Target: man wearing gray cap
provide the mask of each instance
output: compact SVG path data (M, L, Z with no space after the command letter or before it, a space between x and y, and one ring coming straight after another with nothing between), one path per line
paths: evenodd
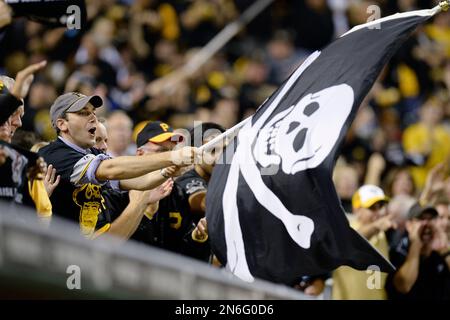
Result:
M61 177L60 184L51 197L54 214L79 222L82 234L91 238L99 235L111 229L111 224L104 206L104 200L102 196L102 188L147 190L156 187L167 179L155 171L173 165L186 165L193 162L196 152L196 148L186 147L174 151L145 156L126 156L113 158L94 148L95 142L95 133L98 124L94 110L102 105L102 99L98 96L86 96L76 92L71 92L60 96L56 99L50 110L52 124L57 132L58 138L47 146L40 149L39 154L50 164L54 166Z

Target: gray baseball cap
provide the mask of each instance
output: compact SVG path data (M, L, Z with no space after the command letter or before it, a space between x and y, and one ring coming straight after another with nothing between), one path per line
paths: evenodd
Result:
M427 205L423 206L422 206L418 203L414 204L409 210L408 215L408 219L414 219L412 218L420 219L425 213L429 213L433 218L437 217L439 215L437 210L432 206Z
M103 105L103 102L101 97L97 95L87 96L77 92L70 92L62 95L58 97L52 105L50 109L50 114L53 128L56 128L57 119L61 118L64 113L70 112L76 112L82 110L90 102L95 109Z

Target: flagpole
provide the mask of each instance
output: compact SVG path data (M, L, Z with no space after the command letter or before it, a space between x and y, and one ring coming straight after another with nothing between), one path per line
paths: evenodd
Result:
M252 117L253 116L251 116L247 118L226 131L213 139L207 143L198 148L200 150L198 151L203 151L213 147L215 145L219 142L233 135L245 125Z

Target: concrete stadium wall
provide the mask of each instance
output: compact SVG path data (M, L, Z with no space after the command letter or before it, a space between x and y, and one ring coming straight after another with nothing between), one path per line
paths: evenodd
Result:
M96 240L87 240L80 236L78 226L67 221L53 217L51 227L37 220L35 213L22 207L6 203L0 203L0 298L51 298L154 299L294 299L303 300L312 298L290 288L259 280L251 284L246 283L236 278L226 271L195 260L131 241L123 243L112 237L106 236ZM69 278L78 267L80 272L80 290L68 290Z

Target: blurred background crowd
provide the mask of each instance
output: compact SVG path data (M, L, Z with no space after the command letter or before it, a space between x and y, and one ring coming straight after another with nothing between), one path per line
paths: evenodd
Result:
M88 26L82 30L55 29L26 19L16 20L6 28L0 41L0 73L14 77L18 71L33 63L47 59L47 67L36 76L25 102L25 114L21 131L15 135L21 140L27 134L32 141L49 141L56 138L49 115L49 109L56 97L65 92L77 91L87 95L99 94L106 104L97 112L97 116L106 118L108 123L108 153L115 156L136 154L135 137L147 120L162 120L175 128L191 128L194 121L214 122L227 129L250 115L290 74L312 51L319 50L354 26L366 22L373 13L371 5L379 6L381 16L435 6L438 2L429 0L278 0L260 14L190 77L179 79L168 93L163 91L153 95L152 84L182 66L228 24L239 17L254 1L246 0L87 0ZM450 190L449 168L450 150L450 11L437 15L413 34L385 68L362 105L348 134L335 170L334 180L344 208L348 213L352 213L352 198L362 184L379 185L390 200L390 209L398 220L405 222L411 203L421 200L438 208L441 227L448 234L450 230L448 221Z

